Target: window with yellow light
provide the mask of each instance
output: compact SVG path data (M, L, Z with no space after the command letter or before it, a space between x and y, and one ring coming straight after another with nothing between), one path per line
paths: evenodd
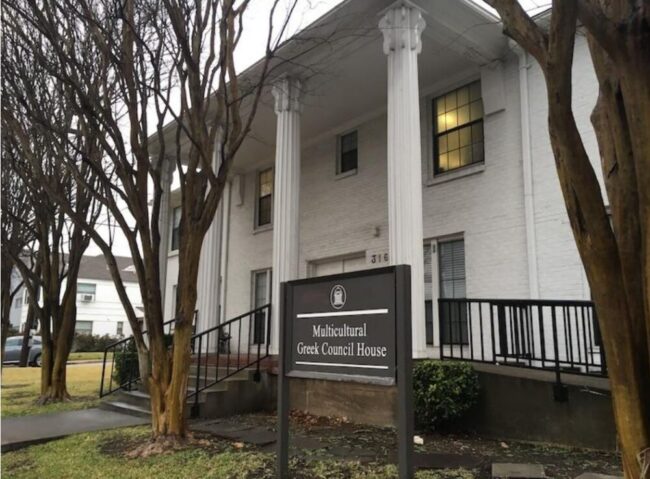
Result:
M475 164L484 162L483 108L480 81L476 81L438 97L433 100L434 148L434 174L440 174Z

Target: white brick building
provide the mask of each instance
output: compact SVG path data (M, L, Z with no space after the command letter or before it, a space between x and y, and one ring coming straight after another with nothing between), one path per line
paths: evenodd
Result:
M365 33L352 39L327 45L328 55L317 52L303 60L320 66L317 74L304 66L286 66L279 93L265 92L251 135L235 163L224 198L203 246L199 287L199 331L269 302L273 303L272 332L277 333L277 313L271 291L277 292L279 281L400 263L412 264L414 274L422 274L415 264L424 267L424 277L413 290L413 300L426 308L413 311L414 355L418 357L439 355L438 299L442 297L516 299L589 300L589 289L572 236L555 169L546 122L547 100L543 76L538 66L509 43L495 17L468 0L419 0L391 5L391 0L346 1L316 23L339 24ZM598 91L585 39L578 37L575 52L574 96L576 118L590 156L597 161L597 145L588 119ZM172 240L174 209L180 198L171 193L165 319L172 318L178 267ZM388 170L389 163L401 172L417 167L421 173L416 183ZM419 117L420 141L411 137L417 128L399 129L411 114ZM417 212L422 220L422 235L413 242L411 234L418 236ZM377 27L381 12L392 24ZM282 247L296 238L299 246L288 251ZM388 220L391 203L395 209L395 223ZM290 198L279 199L280 183ZM298 171L300 176L294 186L289 179ZM297 224L290 220L298 212ZM272 339L271 352L278 344Z

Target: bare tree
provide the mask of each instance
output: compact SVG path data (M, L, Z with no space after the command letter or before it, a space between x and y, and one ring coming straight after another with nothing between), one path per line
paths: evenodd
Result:
M90 236L66 216L62 203L76 215L84 216L89 224L94 224L100 212L100 206L84 186L91 185L94 176L88 166L82 166L78 176L73 176L58 160L60 152L48 126L56 124L61 134L59 141L71 150L79 163L84 155L92 156L99 146L74 127L74 118L66 104L67 97L52 84L11 32L5 31L2 56L3 86L2 118L3 138L3 159L24 192L24 207L30 211L30 221L26 224L16 215L10 218L15 226L24 225L37 243L31 243L33 255L26 254L24 249L19 252L10 252L10 259L22 276L31 307L40 321L42 341L41 403L67 400L66 367L73 340L76 320L77 280L82 257L90 241ZM43 294L39 302L39 290Z
M650 30L650 1L554 0L549 29L542 28L531 19L516 0L487 0L501 15L505 33L537 60L544 74L548 93L548 123L556 167L572 229L594 298L606 353L616 422L621 444L625 474L631 478L645 477L650 467ZM610 223L597 178L576 125L572 109L572 68L575 39L579 22L586 35L599 84L599 95L591 118L600 149L600 158L611 210Z
M24 208L25 192L19 180L11 170L9 161L4 160L9 153L4 147L2 153L3 158L1 164L2 169L1 226L1 260L0 271L2 288L1 289L1 319L2 323L1 342L1 354L4 359L5 344L10 324L11 308L17 293L21 290L22 280L15 284L12 280L15 274L14 264L11 258L18 256L32 239L29 235L29 210Z
M139 354L141 373L151 397L153 437L159 444L174 443L186 435L184 414L190 361L190 343L197 292L196 284L202 242L215 214L237 152L250 131L262 93L276 64L292 60L274 58L297 1L290 1L285 11L277 12L279 0L271 2L264 58L244 80L238 77L233 58L244 28L244 14L251 1L220 0L197 2L189 0L61 0L28 0L4 3L9 27L36 61L67 96L81 132L98 138L102 155L84 156L78 163L69 154L58 157L75 179L85 164L96 175L98 184L86 190L105 206L127 240L139 282L149 340L146 346L132 306L124 291L110 245L79 215L74 213L47 183L45 188L70 217L88 233L104 253L134 333ZM166 246L161 244L161 201L170 161L180 179L182 202L177 312L172 351L164 342L160 260ZM152 151L150 134L160 147ZM56 125L47 127L58 136ZM280 27L273 24L280 17Z

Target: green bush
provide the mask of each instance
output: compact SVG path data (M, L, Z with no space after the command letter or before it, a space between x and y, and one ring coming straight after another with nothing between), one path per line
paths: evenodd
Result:
M443 430L462 417L477 401L479 389L478 376L474 369L467 363L427 360L415 362L413 373L414 405L417 427L428 430Z
M136 345L134 340L129 340L124 345L120 345L114 356L114 372L113 377L116 382L120 385L135 381L139 378L139 363ZM170 347L173 341L173 334L164 334L164 341L166 346Z
M100 352L104 351L106 347L115 342L119 339L107 334L101 336L99 335L93 335L82 333L80 333L75 335L72 351L77 352Z
M136 346L134 340L129 340L125 345L123 349L121 345L118 350L114 355L114 379L118 385L125 385L127 382L134 381L139 377L139 364Z

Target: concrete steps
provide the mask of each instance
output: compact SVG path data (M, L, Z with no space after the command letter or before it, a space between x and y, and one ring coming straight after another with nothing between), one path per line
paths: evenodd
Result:
M273 407L273 400L274 396L267 373L261 373L260 382L254 381L255 369L247 369L236 373L220 382L198 393L198 399L193 396L188 399L186 410L188 416L198 405L198 417L209 418L215 418L269 409ZM110 395L100 404L100 408L140 417L150 417L150 396L144 392L135 389L134 391L119 391ZM195 365L190 372L188 391L192 392L196 390L197 381ZM207 383L213 382L218 368L209 366L207 371ZM203 367L198 381L199 389L206 384L206 378ZM219 377L225 376L227 368L219 368Z

